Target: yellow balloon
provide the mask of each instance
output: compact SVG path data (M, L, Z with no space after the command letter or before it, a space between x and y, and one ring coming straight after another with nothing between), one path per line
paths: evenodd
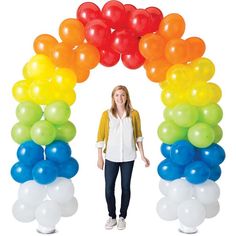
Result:
M59 90L57 91L56 100L60 100L64 101L69 105L71 106L75 101L76 99L76 94L74 90L72 89L68 90L59 91L61 90Z
M23 80L16 82L13 87L12 89L12 93L15 99L20 102L26 101L30 99L29 97L28 90L30 85L28 81L24 80Z
M207 81L211 79L213 76L215 72L215 67L212 61L207 58L198 58L190 63L190 67L192 68L195 79L203 81Z
M56 89L65 90L69 90L74 88L76 84L76 79L77 81L76 74L71 69L65 68L59 68L57 69L56 69L54 74L52 78L52 82Z
M213 103L218 103L220 100L222 96L222 92L221 89L217 84L213 83L211 83L211 82L207 84L208 88L213 91L212 92L213 95L211 101Z
M32 101L40 105L46 105L50 103L54 100L54 92L55 90L52 85L48 80L34 80L31 84L29 88L29 95Z
M181 64L177 64L172 66L168 69L166 76L167 81L174 86L180 88L186 88L190 86L193 82L193 76L192 69L187 65Z
M51 77L53 75L55 68L54 64L51 61L47 56L40 54L35 54L37 55L33 56L27 64L24 71L24 75L26 75L27 79L35 80L36 79L47 79Z
M161 99L164 105L170 108L172 108L178 104L184 102L184 94L180 92L180 90L168 87L167 87L165 88L164 88L161 94Z
M28 63L26 63L23 68L22 72L25 79L28 81L32 82L32 78L30 74L29 75Z
M187 98L189 103L192 105L199 106L203 106L207 105L211 102L213 94L213 91L210 89L209 88L206 82L199 81L194 83L193 83L191 87L187 90L186 98Z

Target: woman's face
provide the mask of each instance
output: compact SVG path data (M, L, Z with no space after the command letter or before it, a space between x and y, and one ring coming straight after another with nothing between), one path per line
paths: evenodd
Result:
M124 92L121 88L120 90L117 90L114 94L114 99L116 106L122 106L124 107L127 100L127 96L125 92L125 90Z

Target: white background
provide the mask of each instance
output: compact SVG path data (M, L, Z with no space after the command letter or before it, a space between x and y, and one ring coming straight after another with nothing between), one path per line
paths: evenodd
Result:
M61 219L57 227L57 235L147 235L181 235L178 231L178 221L168 222L161 220L156 213L155 209L157 201L161 198L158 188L159 177L156 171L157 164L162 160L159 149L161 142L158 138L156 132L158 126L163 119L162 114L164 107L160 100L160 86L147 80L144 69L128 70L120 63L114 67L108 69L100 65L91 72L90 77L85 83L76 85L77 99L73 106L71 119L77 127L77 136L71 143L73 156L79 161L80 171L73 181L76 189L75 193L79 203L78 212L73 217ZM36 235L36 222L25 224L19 222L14 219L11 212L12 205L16 199L19 185L11 179L10 168L17 161L16 152L18 145L11 139L10 132L11 128L16 121L15 110L18 103L14 100L11 94L11 88L15 82L22 79L22 69L24 65L34 54L32 46L34 38L40 34L45 33L51 34L58 38L58 27L61 21L67 18L75 17L76 11L82 1L68 0L9 0L0 2L0 66L1 70L0 79L0 208L0 235ZM221 189L221 195L220 199L221 211L217 217L206 220L199 228L199 235L224 235L235 232L235 221L236 203L234 190L236 177L235 126L235 65L236 45L235 28L236 16L232 0L217 1L205 0L164 0L160 1L148 0L128 0L121 2L134 4L137 8L145 8L149 6L159 7L165 15L176 12L182 15L186 22L186 31L183 38L194 36L201 37L205 41L207 48L205 55L215 63L216 73L212 81L220 85L223 91L223 97L220 103L224 111L224 119L220 124L224 132L224 136L220 144L225 148L227 155L226 161L222 164L222 176L218 183ZM145 168L139 157L136 161L132 181L132 197L128 213L126 230L121 232L114 229L110 231L105 231L104 224L107 217L107 212L104 194L104 181L103 172L96 167L97 155L95 144L98 124L102 111L110 107L110 95L112 88L120 83L126 85L129 89L133 105L141 114L145 153L151 162L150 168ZM117 204L119 210L120 194L120 177L117 181ZM96 0L96 4L102 7L106 1Z

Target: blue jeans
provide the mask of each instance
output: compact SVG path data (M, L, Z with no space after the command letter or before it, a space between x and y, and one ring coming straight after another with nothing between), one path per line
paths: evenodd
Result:
M130 189L130 185L134 161L124 162L114 162L107 160L105 160L105 193L106 199L109 215L111 217L114 219L116 218L116 202L114 193L115 191L115 185L116 179L120 168L121 174L121 183L122 191L121 202L120 213L119 217L121 217L126 218L127 214L127 210L129 205L131 192Z

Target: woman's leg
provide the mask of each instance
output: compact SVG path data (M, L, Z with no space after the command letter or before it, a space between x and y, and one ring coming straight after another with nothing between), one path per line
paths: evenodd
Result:
M130 185L134 161L129 161L131 162L125 162L121 163L120 167L121 169L121 183L122 189L121 204L120 213L120 217L126 218L127 214L127 211L129 204L131 192L130 189Z
M116 202L114 192L115 188L115 184L119 169L119 163L108 161L110 160L105 160L105 193L106 199L109 215L111 217L114 219L116 218Z

